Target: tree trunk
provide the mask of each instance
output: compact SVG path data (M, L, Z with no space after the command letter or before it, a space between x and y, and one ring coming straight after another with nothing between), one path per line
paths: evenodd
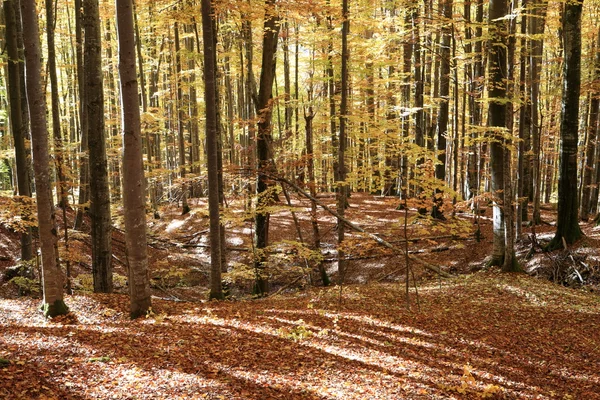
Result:
M58 203L61 208L65 208L68 204L67 191L67 185L64 167L60 116L57 73L54 34L54 24L55 24L53 7L55 6L53 0L45 0L46 16L46 27L48 46L48 73L50 78L51 88L51 104L52 126L54 142L54 156L56 161L57 171L57 187ZM64 221L65 225L68 222Z
M518 148L517 187L518 207L517 211L516 236L517 240L521 237L522 221L528 221L528 206L530 194L531 182L530 152L531 112L531 108L529 90L530 85L528 72L530 67L528 60L528 40L526 37L528 26L528 15L523 15L521 19L521 43L519 89L521 104L519 111L519 124L518 128L519 138ZM525 10L528 5L527 0L522 0L522 6Z
M583 175L581 208L580 213L581 218L584 222L588 220L590 211L590 202L593 201L597 202L597 198L591 198L591 188L595 162L597 133L598 127L600 100L600 91L597 83L600 79L600 28L597 33L595 61L592 79L594 83L591 95L591 99L589 109L589 115L587 129L588 133L586 150L585 155L585 166Z
M143 169L143 156L140 120L138 85L136 73L134 32L132 0L116 0L116 8L119 49L119 65L122 106L122 117L124 153L123 158L123 169L129 172L123 176L123 200L125 220L125 240L128 251L127 256L127 261L129 272L130 309L131 319L145 315L151 306L151 301L149 283L145 210L145 181Z
M208 176L208 198L210 225L210 240L211 272L210 299L223 299L221 279L221 246L219 207L219 193L217 155L218 149L217 142L216 81L214 42L211 13L211 0L202 0L201 6L202 16L202 26L204 53L204 72L206 115L206 149Z
M579 101L581 81L581 16L583 4L583 0L577 0L565 4L562 22L564 54L563 74L563 86L560 131L560 162L558 182L558 206L557 227L555 236L549 245L549 249L561 247L563 238L567 244L572 244L583 235L578 223L577 170L577 144L579 125Z
M441 29L441 36L439 54L440 71L439 80L439 93L440 103L438 112L436 125L437 137L437 155L438 163L435 167L435 175L436 179L441 180L440 184L445 184L446 178L446 149L448 132L450 80L450 44L452 32L451 26L453 0L444 0L440 5L442 14L444 18L444 24ZM440 219L444 219L442 207L443 201L443 194L440 190L436 190L435 196L432 209L432 217Z
M337 212L339 216L337 223L338 263L338 281L340 285L344 283L346 272L345 252L343 250L343 244L345 233L345 224L340 218L344 218L345 210L347 202L347 196L348 186L345 181L346 177L345 154L347 137L346 137L348 106L348 82L349 78L348 67L348 38L350 27L349 17L348 0L342 0L342 35L341 90L340 113L340 125L337 160L338 180L336 183L337 189Z
M255 247L260 251L267 246L269 212L266 209L273 196L268 190L268 174L273 168L271 151L272 133L272 89L275 76L277 42L279 30L279 18L276 13L274 0L265 0L265 17L263 33L263 53L258 98L256 106L256 112L259 117L257 137L257 194L258 198L255 219ZM268 282L264 270L264 256L258 254L255 261L256 276L255 294L264 295L268 290Z
M540 216L541 184L541 142L540 138L541 134L541 123L539 115L540 86L541 74L541 66L543 54L543 35L545 27L545 23L547 6L547 0L540 0L532 5L530 25L530 34L534 36L531 42L530 75L531 89L531 151L532 156L531 173L531 181L532 187L530 200L533 202L533 209L532 220L534 224L539 224L541 220Z
M493 200L493 251L491 265L502 265L505 253L505 224L503 207L502 203L504 186L504 164L505 150L503 146L503 137L506 133L506 104L507 50L507 23L504 18L507 14L507 0L490 0L489 17L489 28L492 36L490 45L489 60L489 110L488 123L491 129L490 157Z
M95 292L111 293L113 289L112 276L112 251L111 247L112 233L110 203L110 193L108 179L108 170L106 154L106 144L104 128L104 104L100 23L98 0L84 0L84 30L85 34L84 57L85 100L84 107L86 108L88 137L90 173L90 209L92 252L92 269Z
M41 52L39 38L39 28L35 0L21 0L22 24L27 27L23 34L25 53L26 81L26 88L32 136L32 145L37 204L37 210L39 234L41 245L42 265L43 310L45 316L51 317L67 313L68 309L63 300L63 275L60 267L58 253L58 241L50 178L51 173L48 140L48 131L46 117L46 106L41 77Z
M86 103L85 96L83 53L83 14L82 0L75 0L74 6L75 10L76 59L77 69L77 78L79 93L79 102L80 106L79 110L80 132L79 167L79 194L77 211L74 225L74 229L80 230L83 222L83 216L88 207L89 195L89 171L88 146L87 109L82 105Z
M185 111L183 100L183 79L181 71L181 55L179 31L179 22L174 22L175 61L177 88L177 98L176 102L177 106L178 136L178 149L180 178L182 179L182 215L189 213L190 209L187 199L188 197L188 188L185 182L186 168L184 129Z
M28 150L25 144L25 134L26 128L23 121L22 99L21 86L21 76L17 36L17 23L16 10L14 6L14 0L5 0L3 5L4 9L6 28L5 32L6 36L6 40L8 83L8 92L10 103L10 121L15 150L15 157L17 176L17 186L19 196L28 198L27 206L31 205L31 181L29 164L28 159ZM25 261L30 260L33 256L31 234L31 228L27 227L21 234L21 260ZM25 220L30 212L26 211L21 215Z

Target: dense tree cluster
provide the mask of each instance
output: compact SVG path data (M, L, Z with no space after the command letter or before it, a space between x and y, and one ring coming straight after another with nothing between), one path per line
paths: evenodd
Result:
M222 215L228 188L258 201L247 203L254 217L256 293L269 291L262 250L268 245L270 206L286 186L304 188L312 203L314 248L319 249L316 193L335 190L337 202L340 283L343 279L344 212L352 192L361 191L418 200L418 210L439 219L449 218L456 201L468 201L474 211L485 202L493 203L494 249L492 263L514 271L514 242L520 238L523 222L540 223L540 203L558 201L557 233L550 248L572 243L582 235L577 222L597 213L600 145L596 147L599 105L600 31L593 22L599 6L593 2L550 2L546 0L402 1L331 0L153 1L46 0L46 14L39 13L34 0L3 1L5 61L0 97L7 106L2 141L1 187L25 198L32 196L30 175L34 175L43 263L45 303L61 302L63 278L56 248L58 236L53 203L64 209L77 204L76 230L81 228L82 215L87 211L91 219L94 290L112 292L111 239L111 205L124 204L133 317L149 309L145 222L147 208L158 217L161 202L180 202L184 214L190 211L188 199L209 194L212 269L211 298L222 298L220 271L227 271ZM32 257L30 229L22 233L23 260ZM326 271L320 267L323 283L329 283Z

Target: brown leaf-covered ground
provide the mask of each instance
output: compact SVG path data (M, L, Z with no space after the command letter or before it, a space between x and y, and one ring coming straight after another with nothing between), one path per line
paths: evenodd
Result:
M0 300L0 357L5 360L0 369L0 397L18 399L48 398L59 399L183 399L187 398L234 399L434 399L465 398L600 399L600 316L600 301L595 294L570 290L524 275L510 275L484 272L421 286L419 293L420 311L406 309L404 292L398 284L372 284L344 287L340 306L338 288L309 290L293 295L252 301L191 303L154 300L154 315L132 322L127 317L127 297L120 295L77 295L66 298L75 318L46 321L36 310L39 303L34 299Z
M522 274L504 274L482 267L491 247L490 210L480 219L484 241L475 242L473 217L466 213L442 223L409 216L406 235L414 241L407 247L411 253L458 275L453 279L440 279L416 267L414 271L419 282L418 296L411 287L408 310L403 279L405 268L403 257L381 251L365 238L355 234L350 253L349 285L340 288L315 288L305 283L289 286L294 274L274 280L273 291L283 289L280 294L264 299L204 302L207 264L205 203L197 202L189 216L179 216L176 209L164 210L161 220L148 221L151 231L150 250L154 293L152 314L133 322L128 319L128 298L122 294L104 295L79 292L65 299L72 312L69 316L46 321L38 311L39 299L16 297L11 282L0 285L0 398L17 399L453 399L504 398L543 399L600 399L600 300L593 285L574 289ZM399 246L404 246L404 212L395 209L398 200L353 194L348 215L356 222ZM568 252L538 253L523 263L527 270L542 275L573 258L597 270L598 250L595 227L585 225L586 239ZM228 232L229 259L242 264L249 258L250 223L231 215ZM271 240L298 240L288 208L273 212ZM326 264L335 279L334 218L319 214ZM0 270L10 263L18 248L18 236L2 230ZM295 198L293 208L299 217L304 240L310 241L311 231L305 203ZM74 238L72 248L82 252L82 260L74 266L76 274L87 274L86 238ZM124 275L122 232L116 231L113 241L117 271ZM537 239L549 238L555 227L545 224L536 228ZM521 256L532 247L530 239L519 246ZM543 216L549 222L553 219L552 209L546 209ZM237 299L248 288L238 288ZM323 198L324 202L333 204L334 198Z

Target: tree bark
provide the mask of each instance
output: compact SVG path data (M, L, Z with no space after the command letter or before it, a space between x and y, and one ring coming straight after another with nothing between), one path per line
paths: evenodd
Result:
M265 19L263 33L263 53L258 97L256 107L256 112L259 117L257 137L257 194L258 198L255 217L255 247L260 251L267 246L269 213L266 209L273 196L268 190L268 172L273 169L271 151L272 133L272 89L275 75L277 42L279 30L279 19L275 9L275 0L265 0ZM255 294L264 295L268 290L268 282L264 272L264 257L258 253L255 262L255 267L257 275L255 289Z
M41 244L42 265L43 310L45 316L51 317L67 313L68 309L63 300L63 275L59 264L57 227L55 217L50 176L51 172L48 141L49 137L46 118L46 106L41 77L41 53L39 37L39 27L35 0L21 0L21 12L23 25L27 27L23 34L25 53L26 81L26 90L31 124L33 160L36 190L39 235Z
M45 0L46 16L46 29L48 45L48 70L51 86L51 104L52 126L54 142L54 156L56 161L57 171L57 191L59 207L64 208L68 206L68 196L64 162L63 159L63 152L61 128L59 102L55 44L54 35L54 27L55 21L53 7L54 9L54 0ZM64 221L65 225L68 222Z
M448 130L450 91L450 44L452 32L451 25L453 0L444 0L440 5L442 14L444 18L444 23L441 29L441 36L439 54L440 71L439 72L439 93L440 103L437 115L436 129L437 133L437 158L438 162L435 167L435 177L439 180L441 184L445 184L446 180L446 163L447 159L446 150ZM436 190L435 196L432 209L432 217L440 219L444 219L442 208L443 202L441 190Z
M563 239L568 244L572 244L583 235L578 223L577 168L577 145L579 125L579 101L581 81L581 16L583 4L583 0L576 0L565 4L562 22L564 54L563 74L563 86L560 131L560 162L558 184L558 206L557 227L555 236L548 246L549 249L560 247Z
M123 176L123 200L125 220L125 240L128 251L127 256L127 261L129 272L130 309L131 319L145 315L151 306L151 301L149 283L145 210L145 181L143 169L143 155L140 118L138 84L136 74L135 51L132 0L116 0L116 8L119 49L119 65L122 106L122 119L124 152L123 157L123 169L129 172Z
M337 208L338 220L337 227L338 261L338 282L341 286L344 282L346 273L346 263L344 255L343 246L345 231L345 225L342 220L344 216L347 202L348 186L346 182L346 175L345 154L347 137L348 95L348 81L349 79L348 66L349 55L348 50L348 38L350 27L348 0L342 0L342 21L341 86L340 117L340 127L338 145L337 159L338 181L336 182L337 192Z
M591 188L594 171L599 114L600 100L600 91L598 87L598 82L600 79L600 28L597 34L595 60L592 79L593 81L593 86L589 108L589 115L587 128L588 132L587 143L585 154L585 163L582 186L582 195L580 216L583 221L588 221L590 210L590 204L592 201L597 202L597 198L591 198Z
M25 144L25 133L26 129L23 119L22 100L21 85L21 74L18 48L17 31L17 21L16 10L14 6L14 0L5 0L3 4L5 17L6 28L5 32L6 40L8 82L8 92L10 104L10 121L15 150L15 158L17 174L17 182L18 194L30 200L27 205L31 204L31 186L30 165L28 161L28 150ZM21 260L25 261L30 260L33 256L31 234L31 228L27 227L21 234ZM22 218L26 219L29 212L25 211Z
M83 218L89 199L89 160L88 158L89 150L88 146L87 109L82 105L86 103L85 96L83 52L83 13L82 0L75 0L74 4L75 12L76 59L77 77L79 96L80 146L79 153L79 194L77 211L73 228L77 230L81 229Z
M506 133L506 104L507 51L507 23L504 18L507 14L507 0L490 0L489 15L489 23L491 38L489 57L489 109L488 124L491 129L490 158L493 201L493 251L491 265L502 265L505 253L505 224L503 207L502 203L504 186L504 164L505 150L503 146L503 138Z
M211 14L211 0L202 0L201 6L202 16L202 26L204 53L204 67L206 131L206 137L208 180L208 193L210 240L211 272L210 299L223 299L221 279L221 238L220 234L219 197L217 154L218 150L217 141L216 84L214 41Z
M85 99L84 106L86 110L88 137L90 173L90 209L92 252L92 270L95 292L111 293L113 289L112 274L112 232L110 202L110 192L108 178L108 167L106 153L104 103L100 22L98 0L84 0L84 61Z

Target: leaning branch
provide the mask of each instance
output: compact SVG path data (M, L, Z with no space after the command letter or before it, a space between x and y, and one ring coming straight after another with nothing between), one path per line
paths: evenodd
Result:
M270 177L270 178L286 184L305 197L313 201L330 214L347 225L347 226L356 231L366 235L381 245L394 251L402 255L406 255L411 260L430 270L435 272L444 277L451 279L452 275L442 270L438 267L410 254L406 254L406 252L400 248L395 246L376 235L368 232L356 224L341 216L311 195L295 184L282 177Z

